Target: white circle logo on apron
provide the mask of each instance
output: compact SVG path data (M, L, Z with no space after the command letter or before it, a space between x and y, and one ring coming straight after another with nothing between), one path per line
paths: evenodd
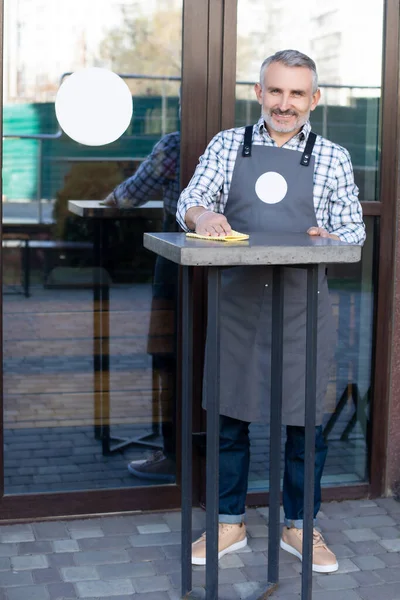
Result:
M275 204L281 202L286 195L288 187L286 180L281 174L272 171L265 173L258 178L255 185L255 192L260 200L268 204Z

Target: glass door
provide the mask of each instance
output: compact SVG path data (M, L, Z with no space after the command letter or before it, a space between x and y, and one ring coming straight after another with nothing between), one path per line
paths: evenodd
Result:
M177 407L179 400L179 320L178 316L179 274L175 264L157 259L141 247L144 231L176 231L175 210L183 173L195 167L182 141L187 125L182 125L184 73L192 73L190 52L182 69L182 33L188 22L187 39L201 50L207 27L207 3L187 0L183 15L183 0L4 0L3 203L3 427L4 461L3 518L158 508L179 506L178 472ZM99 146L80 144L62 131L56 119L55 102L59 88L75 72L94 68L106 69L118 74L132 95L133 117L126 131L115 142ZM90 218L70 212L70 201L105 201L116 209L113 218ZM205 127L200 117L191 127L191 142L196 148ZM200 95L206 78L197 71L197 79L187 83ZM194 31L193 10L198 17Z

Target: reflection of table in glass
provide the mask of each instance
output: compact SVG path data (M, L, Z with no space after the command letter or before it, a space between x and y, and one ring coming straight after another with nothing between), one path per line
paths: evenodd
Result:
M182 332L182 531L182 597L187 597L192 588L191 566L192 450L192 319L191 307L193 267L208 267L208 343L212 359L208 360L205 376L208 402L207 416L206 515L206 600L216 600L218 596L218 495L219 463L218 459L219 437L219 352L220 327L219 312L221 267L237 265L269 265L273 266L271 393L269 537L268 560L268 587L259 599L267 598L277 587L279 582L280 494L280 460L271 460L280 454L281 442L282 361L283 355L283 267L288 266L307 269L306 380L306 397L305 420L306 431L305 452L304 526L302 582L302 600L311 600L312 586L312 557L313 523L316 402L316 361L318 289L318 264L357 262L361 256L361 248L330 239L312 238L305 234L251 234L248 242L227 243L189 239L183 234L144 234L144 247L182 266L182 313L183 317Z
M109 279L105 267L108 250L108 240L109 224L114 220L136 219L141 218L162 220L163 210L163 203L159 201L150 201L139 207L122 209L104 206L100 201L86 201L70 200L68 204L69 211L80 217L92 220L94 227L94 262L93 293L94 387L94 429L96 439L102 440L102 447L104 455L120 450L130 445L140 445L153 448L158 448L162 445L155 441L156 433L153 422L153 431L148 435L126 439L112 437L110 429L110 385L109 340Z

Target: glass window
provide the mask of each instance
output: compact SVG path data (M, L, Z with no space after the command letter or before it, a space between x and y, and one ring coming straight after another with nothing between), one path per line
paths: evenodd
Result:
M177 268L142 249L143 232L175 230L175 207L179 193L181 40L182 0L71 0L62 3L51 0L5 0L5 61L3 178L4 372L5 490L6 494L127 487L175 482L175 409ZM114 143L97 147L83 146L59 130L54 103L60 84L75 70L100 66L120 74L132 93L133 118L125 134ZM119 204L112 217L94 219L75 215L69 209L68 201L102 201L113 192Z
M259 81L259 70L263 60L277 51L289 48L297 49L311 56L316 61L321 91L321 103L311 115L311 123L314 131L347 148L351 156L361 201L379 200L379 159L381 76L383 15L384 1L374 0L365 12L362 0L351 2L334 0L327 5L315 0L307 0L297 6L280 0L238 1L236 96L235 127L255 123L260 117L260 107L255 97L254 83ZM323 478L324 485L340 485L368 481L369 421L371 394L372 350L374 300L374 253L376 221L369 216L366 220L367 241L364 247L362 264L329 268L329 284L337 328L337 346L327 394L324 428L330 447ZM253 448L249 490L260 490L269 486L265 459L269 451L262 426L252 423L251 430Z
M360 190L360 200L365 201L379 200L379 106L381 94L383 10L384 6L383 0L374 0L367 11L362 0L347 2L343 0L332 0L327 7L316 0L307 0L296 6L281 0L272 0L253 2L238 0L237 69L236 104L236 125L240 126L254 122L259 118L260 108L255 99L253 86L259 79L260 65L265 58L279 50L293 48L301 51L312 57L316 61L322 95L319 105L312 114L311 121L314 131L347 148L352 159L356 182Z

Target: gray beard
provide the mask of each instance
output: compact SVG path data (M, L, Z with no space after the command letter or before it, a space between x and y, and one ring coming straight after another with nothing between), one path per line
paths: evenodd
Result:
M281 126L277 126L275 122L273 122L273 118L271 113L266 113L262 111L262 116L267 126L272 130L278 133L291 133L302 128L309 119L310 111L302 118L298 117L294 124L286 127L283 123Z

